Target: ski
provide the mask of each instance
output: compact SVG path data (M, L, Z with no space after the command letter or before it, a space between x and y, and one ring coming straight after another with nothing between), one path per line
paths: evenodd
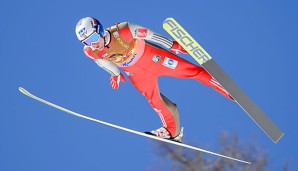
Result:
M116 125L106 122L96 119L77 113L70 110L62 107L50 102L36 96L32 94L25 89L21 87L19 87L19 91L23 93L23 94L36 100L43 103L60 110L75 116L92 121L100 124L114 128L127 132L145 137L164 142L187 148L198 151L210 154L228 159L244 163L249 164L251 164L251 162L249 162L231 157L216 153L206 150L193 146L177 142L165 139L164 139L141 132L130 129Z
M255 122L271 139L273 142L277 143L281 139L284 134L272 121L244 92L241 89L226 73L212 58L189 34L175 19L171 18L167 18L163 23L163 27L183 48L201 65L225 88L238 104Z

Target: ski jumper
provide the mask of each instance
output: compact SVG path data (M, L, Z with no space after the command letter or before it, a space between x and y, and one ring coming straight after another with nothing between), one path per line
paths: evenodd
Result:
M149 102L160 118L164 127L170 132L172 137L177 136L180 132L180 121L177 106L166 97L160 93L158 85L158 76L170 76L178 78L191 78L213 88L228 98L231 98L226 90L203 68L193 64L162 48L150 42L159 43L169 50L172 46L174 42L146 28L126 22L122 22L124 23L116 24L107 29L107 41L103 50L92 49L87 46L84 47L84 51L87 56L95 60L98 65L113 75L119 75L120 73L118 67L124 70L130 80L137 90L139 90L142 95L146 97Z

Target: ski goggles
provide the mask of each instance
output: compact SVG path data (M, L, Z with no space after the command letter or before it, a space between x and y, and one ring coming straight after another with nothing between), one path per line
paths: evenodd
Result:
M82 43L88 46L91 46L91 44L99 41L100 39L100 35L97 33L95 32L93 33L88 37L80 42L82 42Z

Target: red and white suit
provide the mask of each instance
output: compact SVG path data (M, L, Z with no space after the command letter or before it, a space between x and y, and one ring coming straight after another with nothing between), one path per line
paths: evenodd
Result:
M157 43L162 45L167 49L171 49L174 42L146 28L128 22L124 22L119 24L114 25L107 29L107 41L105 43L105 48L101 51L85 46L84 51L87 56L95 60L98 65L110 73L114 76L120 74L119 68L123 69L134 86L139 90L141 94L145 96L153 108L159 115L164 127L170 132L172 137L177 136L180 132L180 124L178 111L176 105L160 93L158 85L158 76L170 76L180 78L192 78L204 84L213 88L228 98L232 99L227 92L221 86L204 68L193 64L162 48L152 43Z

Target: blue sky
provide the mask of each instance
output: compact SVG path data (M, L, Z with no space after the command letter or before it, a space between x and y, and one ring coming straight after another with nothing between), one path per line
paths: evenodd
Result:
M0 52L1 62L0 133L0 170L112 170L147 170L159 164L159 160L154 154L154 142L148 139L103 126L89 121L74 117L30 99L18 92L19 85L43 98L80 113L109 122L140 131L147 131L160 127L159 118L150 107L146 99L135 90L130 82L121 85L119 90L110 89L109 74L102 70L91 60L84 56L81 43L77 41L74 30L78 19L87 16L95 16L107 27L117 22L127 21L147 27L160 34L170 37L162 27L162 22L168 17L174 17L211 55L238 84L268 115L286 134L278 144L274 144L245 113L241 108L210 89L192 80L186 80L163 77L159 79L161 92L178 104L182 125L185 129L184 141L194 142L207 149L217 152L217 137L222 132L238 133L244 142L256 141L270 156L269 165L272 170L277 170L288 160L291 170L298 170L298 164L294 160L298 158L297 137L297 107L298 103L297 58L298 18L297 3L289 0L282 1L198 1L194 2L187 0L178 2L166 1L160 2L156 0L148 2L132 1L81 1L13 1L4 0L1 4L0 10L1 26ZM180 56L194 63L195 62L189 55Z

